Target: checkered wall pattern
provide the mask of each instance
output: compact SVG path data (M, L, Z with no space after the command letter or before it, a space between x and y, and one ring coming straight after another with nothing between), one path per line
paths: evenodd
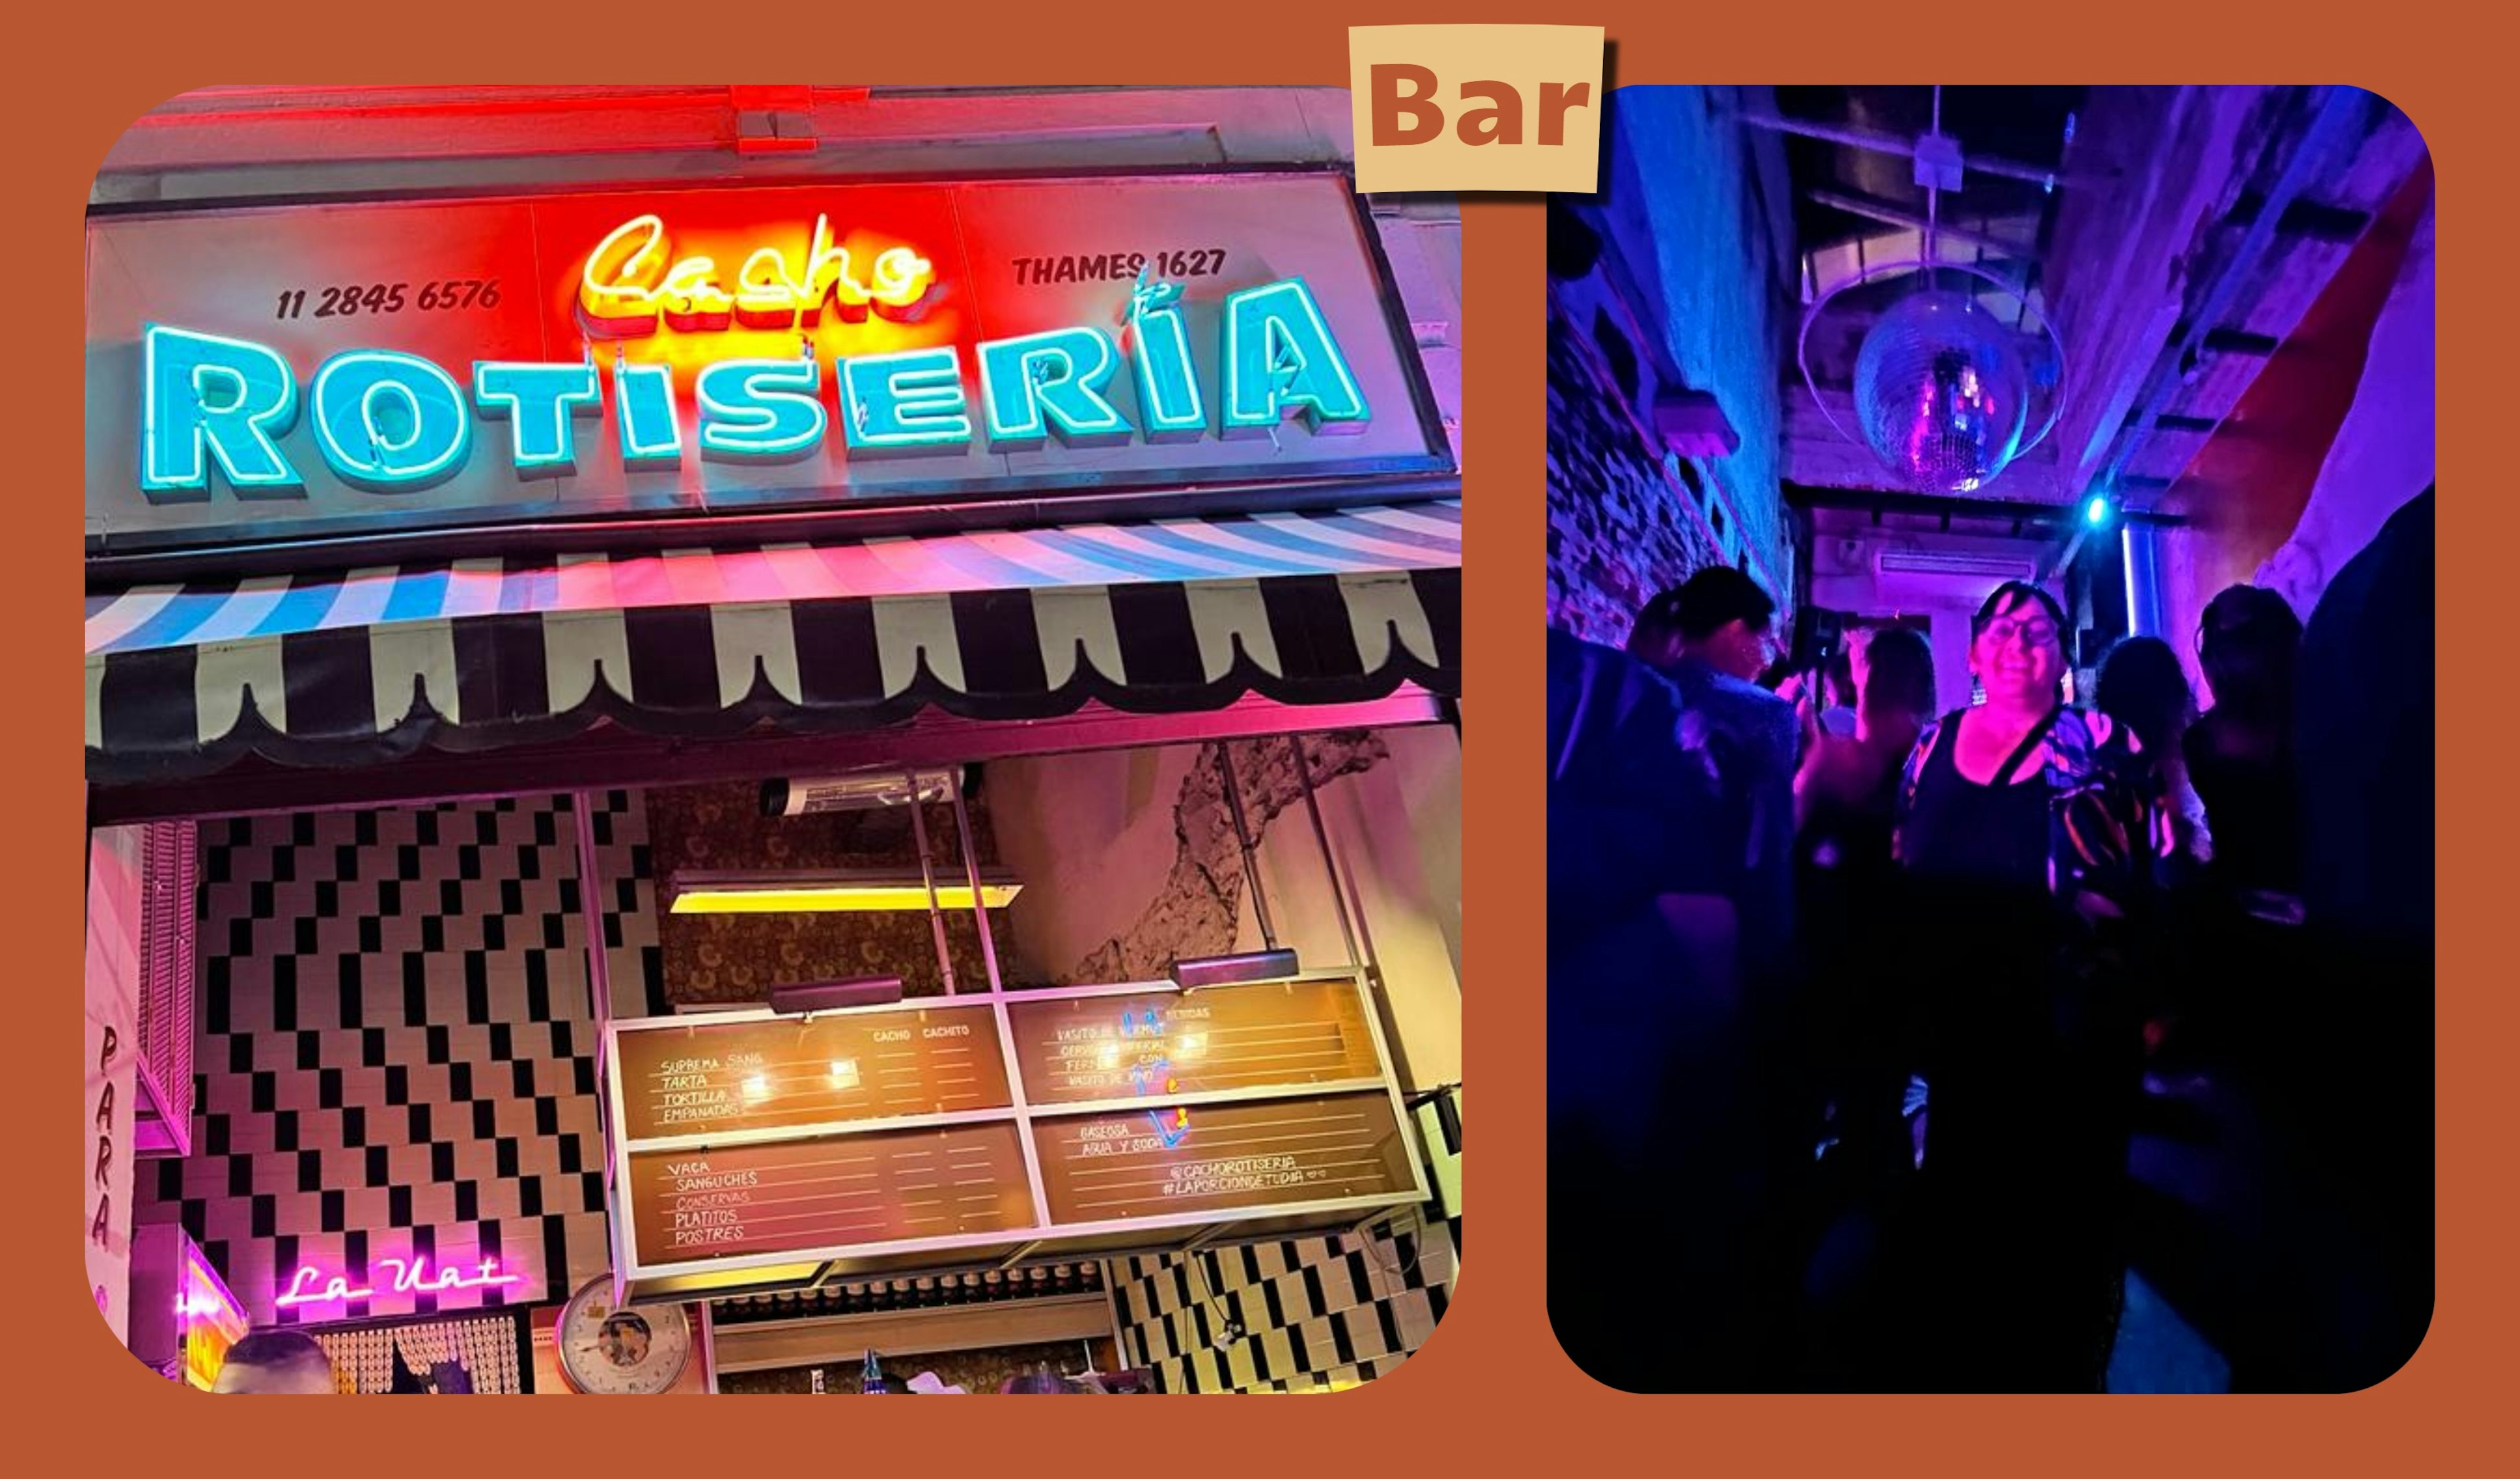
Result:
M141 1218L180 1221L260 1325L386 1318L559 1300L608 1267L595 1053L570 798L544 796L426 808L256 817L203 825L194 1154L144 1173ZM608 960L617 1012L645 1012L662 994L643 812L626 792L598 796L592 822L603 869ZM517 1284L428 1293L394 1291L395 1261L428 1259L428 1277L493 1260ZM275 1305L300 1266L339 1275L377 1296L358 1305Z
M1361 1234L1335 1234L1111 1261L1109 1275L1129 1366L1153 1370L1159 1390L1170 1393L1328 1391L1386 1374L1425 1342L1441 1320L1459 1277L1461 1126L1456 1089L1414 1107L1435 1198Z

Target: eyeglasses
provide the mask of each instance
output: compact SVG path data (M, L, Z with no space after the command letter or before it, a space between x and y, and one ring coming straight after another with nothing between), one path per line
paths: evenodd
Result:
M1994 641L1999 647L2007 646L2018 636L2031 648L2044 647L2057 641L2058 629L2054 623L2045 620L2022 622L2006 619L1998 619L1987 624L1981 635Z

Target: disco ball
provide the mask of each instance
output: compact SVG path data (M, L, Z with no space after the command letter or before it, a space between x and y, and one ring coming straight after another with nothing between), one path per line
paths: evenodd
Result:
M1970 295L1951 291L1925 291L1910 295L1882 314L1864 338L1858 355L1854 385L1856 413L1864 440L1911 488L1924 493L1973 492L1995 477L2021 449L2031 395L2029 377L2010 332Z

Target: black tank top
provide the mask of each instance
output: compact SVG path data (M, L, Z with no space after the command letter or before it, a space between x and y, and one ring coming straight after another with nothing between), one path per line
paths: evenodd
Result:
M1919 879L1979 889L2045 891L2048 887L2048 789L2040 777L1994 785L1971 783L1958 772L1955 758L1965 711L1952 716L1928 757L1912 802L1902 849L1906 869Z

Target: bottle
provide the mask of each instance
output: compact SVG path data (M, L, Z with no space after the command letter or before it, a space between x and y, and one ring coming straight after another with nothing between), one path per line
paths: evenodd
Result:
M878 1353L870 1348L865 1355L862 1376L861 1395L878 1395L895 1394L893 1386L884 1375L879 1365Z

